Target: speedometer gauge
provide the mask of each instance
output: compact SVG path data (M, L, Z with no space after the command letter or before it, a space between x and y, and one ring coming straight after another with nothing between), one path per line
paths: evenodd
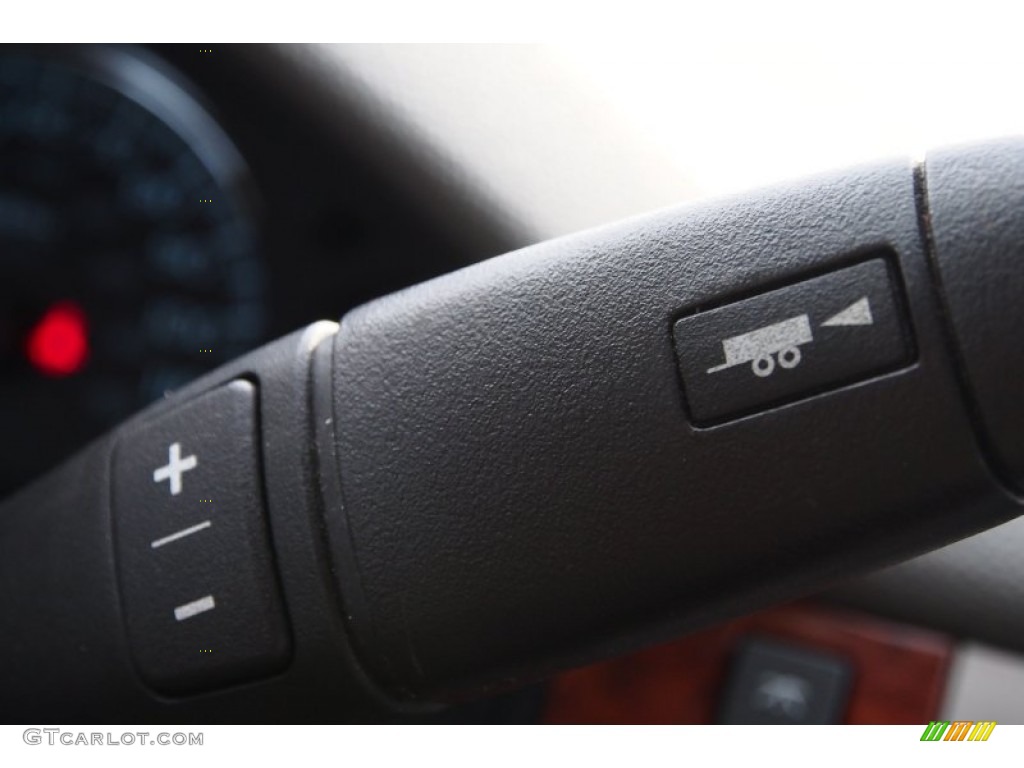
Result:
M136 49L100 46L79 48L0 48L0 310L0 425L8 445L0 471L0 494L24 483L144 404L262 341L266 326L265 279L245 167L231 143L176 78Z

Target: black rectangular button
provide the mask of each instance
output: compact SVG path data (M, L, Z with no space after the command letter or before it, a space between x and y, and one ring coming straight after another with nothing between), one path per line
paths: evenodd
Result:
M249 382L237 381L202 396L122 436L115 450L113 500L116 546L122 598L132 654L142 678L157 690L173 693L188 692L239 682L278 670L287 660L290 643L281 599L277 590L262 503L256 412L256 388Z
M680 319L674 325L674 341L692 421L699 426L709 425L797 399L903 366L913 355L906 323L902 318L889 263L879 258Z
M841 722L847 707L852 674L851 666L842 657L765 639L749 639L743 645L736 656L721 707L719 722L725 724L833 724Z

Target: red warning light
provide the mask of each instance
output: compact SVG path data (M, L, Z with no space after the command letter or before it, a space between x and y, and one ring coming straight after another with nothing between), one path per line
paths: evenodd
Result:
M70 302L61 302L50 307L29 333L26 346L28 359L35 368L47 376L60 377L74 374L84 367L89 354L86 316L79 306Z

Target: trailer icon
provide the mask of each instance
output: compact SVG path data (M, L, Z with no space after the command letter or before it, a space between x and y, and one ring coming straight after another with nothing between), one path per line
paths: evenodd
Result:
M795 368L801 361L800 345L814 341L808 314L803 314L747 333L728 338L722 341L725 363L708 369L707 373L710 374L750 362L754 375L762 378L770 376L775 370L776 360L773 355L777 356L778 364L787 369Z

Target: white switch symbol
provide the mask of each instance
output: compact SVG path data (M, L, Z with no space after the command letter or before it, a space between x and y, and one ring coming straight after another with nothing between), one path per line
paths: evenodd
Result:
M755 692L753 705L756 708L782 715L792 720L802 720L807 712L811 689L809 682L797 676L768 671L760 675L759 686Z
M852 326L873 325L873 317L870 304L868 297L863 297L842 311L826 320L822 324L822 326Z
M751 363L753 374L762 378L770 376L775 371L775 360L772 356L777 353L779 363L783 368L790 369L795 368L801 361L800 345L813 342L813 334L808 314L804 314L743 334L725 339L722 343L726 362L706 370L708 374L714 373L746 363Z
M181 444L176 442L169 446L169 459L168 464L157 468L153 473L153 479L156 484L165 480L170 480L170 495L177 495L181 493L182 487L182 477L183 473L198 466L198 461L196 455L191 455L184 458L181 457Z

